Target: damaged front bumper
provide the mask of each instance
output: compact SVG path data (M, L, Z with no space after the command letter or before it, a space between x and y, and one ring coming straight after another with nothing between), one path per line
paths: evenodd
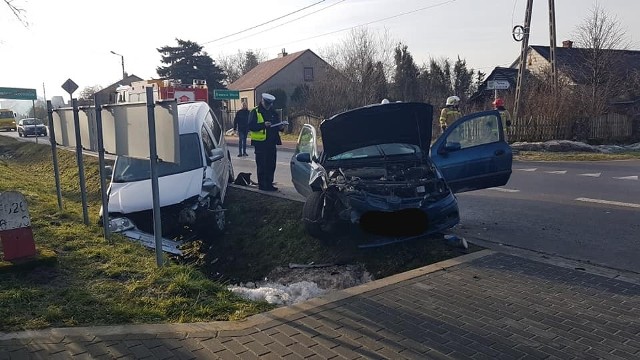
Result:
M113 233L119 233L130 239L138 242L147 247L156 249L155 235L139 230L131 220L125 217L119 217L117 218L113 218L109 220L109 230ZM182 241L178 241L161 238L163 251L175 255L181 256L182 254L180 247L183 243Z

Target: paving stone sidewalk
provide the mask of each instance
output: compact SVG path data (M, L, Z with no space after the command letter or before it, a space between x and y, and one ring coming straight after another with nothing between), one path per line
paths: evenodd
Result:
M212 359L325 359L338 358L483 359L625 359L640 358L640 285L501 253L485 250L336 293L298 305L254 316L243 322L227 322L62 329L6 334L0 334L0 359L44 358L49 359L89 358Z

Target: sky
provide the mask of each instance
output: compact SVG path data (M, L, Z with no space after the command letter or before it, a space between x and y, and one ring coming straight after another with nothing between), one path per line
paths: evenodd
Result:
M284 48L290 53L306 49L321 53L324 48L343 41L351 28L365 24L370 31L382 33L386 30L391 38L406 45L418 64L441 57L466 59L468 66L488 73L496 66L508 66L519 56L520 44L512 39L511 31L514 25L523 24L526 0L295 0L171 1L159 0L151 1L111 0L107 2L80 0L12 0L17 7L24 9L28 27L23 26L12 14L4 3L0 1L0 87L35 88L40 98L46 90L47 100L56 95L67 95L60 87L69 77L79 85L79 91L87 86L99 85L105 87L122 78L121 57L110 52L122 54L127 72L145 79L157 78L156 67L161 65L157 48L176 44L175 38L194 41L204 46L204 50L215 60L222 54L233 54L239 50L258 49L272 59ZM571 39L577 25L584 21L594 4L594 0L556 0L557 43L560 47L562 40ZM600 0L600 6L617 18L632 44L631 48L640 49L640 22L634 21L640 13L640 1L622 0ZM530 44L549 45L548 1L536 0L533 5ZM309 6L304 10L252 30L220 40L215 40ZM0 100L0 106L9 102Z

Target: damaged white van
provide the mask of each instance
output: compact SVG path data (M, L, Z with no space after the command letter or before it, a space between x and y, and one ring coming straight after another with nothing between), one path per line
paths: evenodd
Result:
M233 169L225 141L223 124L204 101L178 104L180 163L159 163L158 168L163 244L164 251L175 254L181 254L179 247L183 241L200 234L219 234L225 230L225 215L223 207L228 183L233 179ZM108 197L109 227L112 232L118 232L149 247L155 247L153 232L153 208L149 161L125 156L118 156L113 167Z

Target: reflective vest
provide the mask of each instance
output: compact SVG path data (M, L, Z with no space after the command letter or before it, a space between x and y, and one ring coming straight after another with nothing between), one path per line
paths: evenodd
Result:
M258 131L250 131L250 137L252 141L265 141L266 139L266 128ZM259 111L258 107L254 108L257 116L257 123L259 124L264 123L264 119L262 115Z
M456 109L447 107L442 109L441 114L439 120L441 126L449 126L458 119L462 116L461 112Z

